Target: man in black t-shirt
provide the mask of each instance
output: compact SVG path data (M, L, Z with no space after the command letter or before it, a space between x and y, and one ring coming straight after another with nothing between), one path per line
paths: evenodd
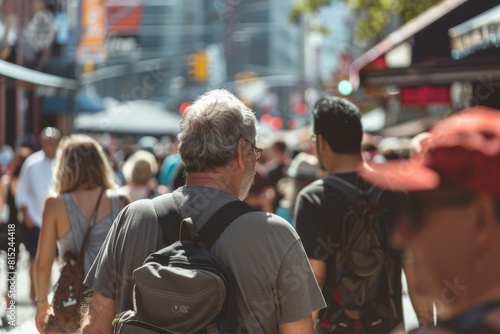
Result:
M328 181L333 178L353 189L370 189L371 185L364 183L356 172L357 165L362 161L361 151L362 129L359 109L347 100L335 97L325 97L316 103L313 114L314 120L314 136L318 157L322 167L329 175L325 178L315 182L303 189L298 196L295 214L297 230L300 236L317 280L323 291L328 308L320 314L315 315L319 320L316 325L318 333L387 333L402 321L401 290L401 254L389 247L389 232L403 197L400 193L382 192L376 204L376 212L383 213L384 219L379 219L379 224L385 224L381 228L380 240L386 262L390 262L392 267L383 275L373 298L357 305L346 303L339 282L344 273L338 273L337 255L344 245L343 232L349 233L344 218L354 204L344 191Z

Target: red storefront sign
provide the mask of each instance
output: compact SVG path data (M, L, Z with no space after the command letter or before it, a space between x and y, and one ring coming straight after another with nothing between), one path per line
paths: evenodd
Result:
M424 106L444 104L450 104L450 86L420 86L418 87L405 87L400 89L400 100L403 105L408 106Z
M139 29L141 25L144 6L141 0L108 0L107 6L109 29L109 33L113 35L137 35Z

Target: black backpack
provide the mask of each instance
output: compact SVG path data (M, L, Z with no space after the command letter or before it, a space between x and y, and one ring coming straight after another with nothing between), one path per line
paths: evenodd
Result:
M255 210L244 202L238 201L229 202L214 213L199 232L190 218L182 219L171 194L153 198L155 210L164 232L164 239L168 246L152 254L145 260L144 265L133 271L134 284L133 310L127 310L118 315L113 324L114 334L177 333L223 333L234 331L237 316L235 303L234 282L231 271L209 250L223 231L237 218L243 214Z
M358 179L356 186L333 174L323 179L324 184L330 186L339 191L348 199L351 204L343 219L339 235L340 247L335 251L334 258L328 261L328 265L334 267L335 277L335 286L325 288L326 300L330 299L328 308L323 310L320 325L325 330L337 333L371 333L384 332L396 325L397 313L392 279L394 272L394 265L390 255L389 232L388 222L384 219L384 213L377 208L383 190L373 186L368 189L367 185L363 181ZM361 314L361 326L345 315L345 310L359 310ZM386 297L388 302L382 304L377 301L383 293Z

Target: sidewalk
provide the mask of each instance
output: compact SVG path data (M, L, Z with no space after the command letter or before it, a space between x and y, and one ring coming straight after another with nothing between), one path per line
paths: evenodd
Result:
M0 328L0 333L25 334L35 334L39 332L36 330L35 321L36 307L31 303L30 296L29 263L29 256L26 250L22 249L18 262L16 280L16 299L17 301L15 311L15 327L9 330ZM3 254L0 258L0 296L3 296L3 293L6 289L5 274L6 270L5 257ZM57 265L54 265L52 269L52 281L54 281L58 273ZM0 312L2 316L6 313L3 309Z
M38 332L36 328L34 319L36 311L36 307L31 304L29 296L30 287L29 286L28 261L28 256L26 252L22 252L19 261L17 279L17 297L18 303L16 306L16 326L11 330L0 329L0 333L19 334L37 334ZM403 289L403 305L405 329L407 331L414 329L418 327L418 322L406 289ZM5 268L5 259L2 255L0 258L0 270L1 274L0 289L3 295L6 285L4 278ZM58 273L58 269L56 265L54 265L52 271L52 280L54 283ZM407 284L403 274L403 287Z
M17 314L16 325L13 329L9 330L1 329L0 333L28 334L34 333L32 334L38 333L35 324L35 320L34 320L36 312L36 307L32 305L28 304L22 305L22 304L17 307Z

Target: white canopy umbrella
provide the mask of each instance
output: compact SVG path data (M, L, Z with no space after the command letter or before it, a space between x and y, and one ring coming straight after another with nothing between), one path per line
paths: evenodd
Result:
M177 134L179 130L180 115L167 111L161 106L153 102L144 100L135 100L121 103L104 111L96 113L82 113L78 114L74 121L74 128L79 131L104 132L127 135L150 135L154 136L173 135Z

